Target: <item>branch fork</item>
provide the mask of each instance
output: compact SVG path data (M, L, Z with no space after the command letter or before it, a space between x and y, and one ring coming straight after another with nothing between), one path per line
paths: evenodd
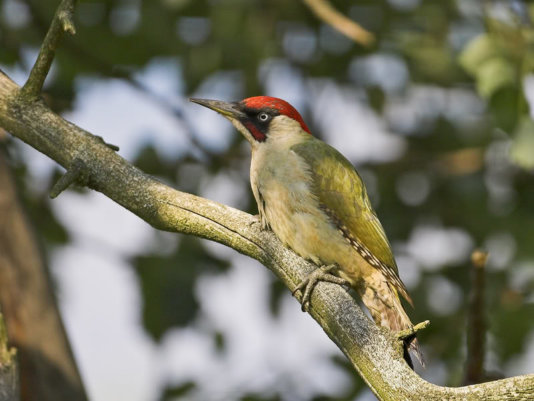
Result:
M28 79L18 94L23 98L29 101L33 101L39 98L44 82L48 74L54 58L56 50L62 37L65 32L74 35L76 31L73 21L74 6L75 0L62 0L55 14L41 47L36 61L31 71Z
M82 186L87 186L89 178L87 167L85 163L81 158L77 157L73 161L71 165L67 170L65 174L55 183L50 192L50 198L56 198L59 194L65 190L70 186L75 183Z

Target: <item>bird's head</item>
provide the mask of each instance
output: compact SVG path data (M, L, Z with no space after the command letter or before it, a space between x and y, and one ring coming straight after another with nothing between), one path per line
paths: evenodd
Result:
M190 101L204 106L216 111L231 121L233 125L237 128L254 147L258 144L266 141L278 135L306 135L311 133L309 129L296 109L287 102L278 98L266 96L257 96L244 99L239 102L226 102L215 100L199 99L191 98Z

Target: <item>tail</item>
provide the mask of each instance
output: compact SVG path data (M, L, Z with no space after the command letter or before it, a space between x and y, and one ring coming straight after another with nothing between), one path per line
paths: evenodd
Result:
M397 290L385 281L380 273L376 272L381 275L380 280L373 280L373 287L369 286L360 286L358 290L363 302L369 311L376 324L389 329L394 332L397 332L414 327L403 308ZM410 357L407 351L411 351L423 368L425 365L424 358L415 335L405 341L405 358L409 365L413 368Z

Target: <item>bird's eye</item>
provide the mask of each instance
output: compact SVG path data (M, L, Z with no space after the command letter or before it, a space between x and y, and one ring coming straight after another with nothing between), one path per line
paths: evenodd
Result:
M269 114L265 113L266 112L262 112L258 114L258 118L261 122L265 122L268 121L270 117Z

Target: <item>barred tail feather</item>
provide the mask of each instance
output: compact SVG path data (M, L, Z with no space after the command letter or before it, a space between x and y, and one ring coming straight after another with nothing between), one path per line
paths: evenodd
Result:
M363 302L369 311L376 324L389 329L394 332L397 332L414 327L403 308L396 290L383 280L376 280L373 287L369 286L363 286L358 289ZM406 340L405 349L405 358L412 368L411 359L407 351L411 351L423 368L425 364L424 359L417 340L415 336Z
M409 351L415 356L419 363L424 369L425 366L425 361L424 356L420 348L419 343L415 335L408 340L407 345Z

